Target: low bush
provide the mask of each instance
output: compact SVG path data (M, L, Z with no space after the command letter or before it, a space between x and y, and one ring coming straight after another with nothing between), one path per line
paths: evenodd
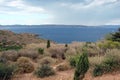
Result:
M100 47L100 48L105 50L110 49L116 49L114 48L120 49L120 43L118 42L108 40L103 42L102 42L97 45Z
M24 57L20 57L17 61L17 65L16 63L17 67L17 70L15 70L19 73L30 73L34 71L34 67L29 58Z
M118 49L115 49L107 51L103 61L102 60L101 64L97 65L96 66L93 71L93 75L95 76L99 76L105 73L112 72L118 70L120 70L120 63L119 65L120 61L120 53ZM115 54L115 52L116 52L116 53Z
M44 53L44 49L43 48L39 48L38 51L39 54L43 55Z
M0 51L4 51L11 50L20 50L22 47L23 46L17 45L6 46L0 45Z
M50 47L52 48L49 48L49 52L52 58L63 59L63 60L67 58L66 57L64 53L65 53L66 49L64 48L54 47L55 48Z
M55 74L54 70L53 69L53 68L48 65L43 65L39 67L38 67L36 71L35 70L35 75L36 73L37 77L41 77L42 78L50 76Z
M16 61L18 59L19 55L17 52L18 51L11 50L6 51L2 52L2 53L1 57L11 61Z
M102 65L96 65L93 71L93 76L97 77L95 76L101 76L103 73L104 72L103 69Z
M18 54L22 57L27 57L32 59L36 59L39 55L37 51L31 50L29 50L25 49L27 50L21 49L23 50L18 51Z
M56 68L57 71L63 71L71 69L70 65L68 63L65 63L58 65Z
M70 57L69 62L72 67L76 67L77 63L79 59L79 55L74 55L76 56Z
M1 63L0 64L0 80L10 80L13 75L14 69L14 67L12 66Z
M41 59L40 59L39 63L42 65L46 64L50 64L48 65L55 63L55 59L54 59L50 57L45 57Z
M0 57L0 63L4 63L3 64L7 63L7 59L6 59L2 57Z

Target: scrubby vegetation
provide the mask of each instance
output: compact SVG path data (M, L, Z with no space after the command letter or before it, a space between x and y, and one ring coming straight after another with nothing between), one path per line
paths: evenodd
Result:
M96 65L93 71L93 75L95 76L99 76L104 74L105 73L111 72L115 71L120 70L120 63L119 65L120 61L120 50L116 49L112 49L114 50L109 50L107 51L105 56L102 62L101 63Z
M20 73L30 73L34 71L34 66L31 62L29 58L24 57L20 57L17 61L16 66L17 64L17 72Z
M39 54L43 55L44 53L44 49L43 48L39 48L38 51Z
M42 78L50 76L55 74L54 70L52 69L53 68L48 65L41 65L43 66L38 67L36 71L35 72L35 73L37 76Z
M24 37L24 34L17 34L9 32L10 31L0 33L0 80L8 80L12 78L14 80L16 80L15 77L16 76L20 76L20 79L16 79L19 80L21 80L21 75L23 78L24 76L22 75L31 75L28 77L32 76L36 80L40 78L42 80L50 80L47 78L50 78L52 80L58 80L59 78L62 80L74 80L72 79L76 80L84 78L85 73L87 74L91 74L92 78L99 76L101 76L105 74L109 74L117 71L118 73L120 70L120 38L119 34L120 32L120 28L118 31L110 34L109 37L108 37L103 40L102 40L95 42L75 42L68 44L58 44L53 42L49 40L48 41L46 40L41 42L41 40L37 38L36 37L34 41L30 40L33 38L33 35L31 35L25 34L25 38L27 37L29 41L27 42L25 39L25 43L23 39L21 40L22 37ZM9 39L7 36L8 35L14 35L15 41L11 38ZM14 67L12 66L11 68L11 65L14 65ZM9 72L5 73L7 69L7 71ZM8 38L4 38L4 37L7 37ZM32 74L35 73L35 75ZM4 36L3 38L2 35ZM58 78L55 77L60 77ZM18 37L19 35L19 39Z
M10 80L12 77L14 73L14 67L12 65L8 65L6 64L0 63L0 80Z
M88 57L86 52L84 52L79 58L78 62L77 63L74 75L74 80L82 80L84 78L85 74L89 68L89 64Z

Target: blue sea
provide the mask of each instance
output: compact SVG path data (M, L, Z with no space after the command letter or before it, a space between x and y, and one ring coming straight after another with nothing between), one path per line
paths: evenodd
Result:
M40 35L38 36L45 39L48 39L54 41L58 43L70 43L74 41L89 42L94 42L100 40L104 38L106 34L117 31L118 27L110 27L112 26L108 27L109 26L105 27L101 26L103 27L98 26L100 27L80 27L66 26L68 27L64 26L57 26L59 27L55 26L28 26L30 27L24 26L21 27L19 26L14 27L16 26L12 27L0 27L0 29L5 30L10 30L17 33L32 33Z

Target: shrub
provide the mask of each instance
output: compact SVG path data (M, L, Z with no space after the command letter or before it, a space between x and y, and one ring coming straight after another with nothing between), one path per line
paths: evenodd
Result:
M96 65L93 71L93 74L96 78L96 76L101 76L103 73L103 67L100 65Z
M47 43L47 48L51 47L50 46L50 40L48 40Z
M103 43L99 43L98 46L102 49L106 50L109 49L116 49L114 48L120 49L120 43L119 42L111 41L104 41Z
M53 58L49 57L45 57L41 59L40 58L40 63L41 65L48 64L50 65L51 64L55 62L55 60Z
M34 71L34 67L29 58L24 57L20 57L17 61L17 68L18 66L17 72L20 73L32 73L30 72Z
M0 51L13 50L19 50L23 47L20 45L8 45L4 44L6 45L2 44L4 45L0 45Z
M8 65L0 63L0 80L7 80L11 79L12 75L13 77L14 67L9 65Z
M65 54L64 54L66 49L64 48L54 47L56 48L50 48L49 51L51 55L52 59L53 58L66 59Z
M1 57L0 58L0 63L4 63L4 65L7 61L5 58Z
M76 67L77 63L79 59L79 55L74 55L76 56L70 57L69 62L72 67Z
M83 79L85 74L87 71L89 67L89 63L87 53L85 51L79 58L79 60L77 64L76 69L74 75L74 80L82 80Z
M57 71L63 71L67 70L71 68L69 64L65 63L58 65L56 68Z
M94 68L93 73L94 76L98 76L104 74L105 73L112 72L116 70L119 70L120 68L120 63L119 65L120 61L120 51L116 49L111 50L107 51L103 61L102 60L101 64L98 65Z
M94 68L97 64L101 64L104 59L104 56L96 56L94 57L89 57L89 62L91 67Z
M18 50L18 54L22 57L27 57L33 59L37 58L39 55L37 51L29 50L23 50L23 49L19 51Z
M18 59L19 55L17 52L18 51L8 50L10 51L6 51L2 52L2 53L1 57L11 61L16 61Z
M50 76L55 74L54 70L53 69L53 68L48 65L43 65L39 67L38 68L35 72L35 73L37 76L42 78Z
M38 49L38 53L43 55L44 53L44 49L40 48Z

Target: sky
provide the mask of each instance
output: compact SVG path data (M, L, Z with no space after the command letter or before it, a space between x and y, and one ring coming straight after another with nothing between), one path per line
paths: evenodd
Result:
M33 25L50 24L58 24L75 25L119 25L120 23L120 0L0 0L0 25L12 25L16 24L29 25Z

